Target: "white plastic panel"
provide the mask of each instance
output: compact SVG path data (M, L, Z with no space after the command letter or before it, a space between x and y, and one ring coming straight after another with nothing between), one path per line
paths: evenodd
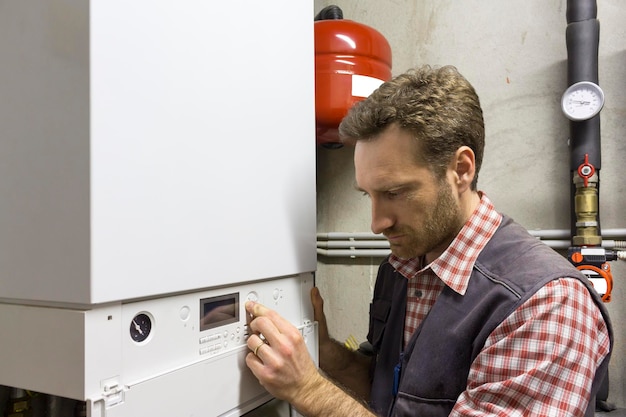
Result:
M0 2L0 196L0 299L89 301L90 297L89 156L89 2L84 0L25 0Z
M258 407L272 398L262 387L246 366L245 357L250 350L243 349L227 353L218 360L210 360L185 367L159 377L125 387L123 402L106 408L101 400L94 403L94 415L104 415L108 417L124 417L137 416L168 417L181 415L198 416L237 417ZM313 330L308 334L312 344L317 345L317 326L311 325L307 328ZM260 414L268 417L272 414Z
M81 400L85 398L100 396L100 381L122 374L121 350L122 336L120 329L122 325L121 305L111 305L88 311L32 306L0 304L0 332L3 336L0 351L0 384Z
M152 300L130 303L122 305L122 372L119 383L124 387L123 401L107 408L102 401L95 401L95 406L106 409L106 417L148 415L154 417L169 417L174 415L239 416L265 402L271 398L246 366L245 357L249 352L246 343L247 336L244 304L247 299L254 299L274 309L301 330L313 359L317 362L317 325L312 320L312 311L309 296L313 283L313 275L308 274L264 281ZM235 293L239 301L238 310L238 320L204 330L200 324L200 300L212 300ZM143 342L136 344L129 335L129 326L134 316L139 313L148 314L152 319L151 335ZM220 349L200 354L200 350L215 345Z
M52 0L48 2L25 0L4 5L0 25L6 36L1 41L3 60L0 85L3 101L0 122L7 127L0 142L0 192L7 197L0 202L0 298L83 305L162 295L315 270L315 181L313 17L310 3L290 0L209 2L201 0ZM23 16L25 25L12 24L16 15Z
M122 311L122 335L121 352L124 384L134 385L201 361L218 361L234 352L246 352L247 326L244 305L248 299L253 299L277 311L286 319L297 326L313 323L313 316L309 294L313 284L313 274L302 275L240 285L156 299L123 304ZM237 319L202 330L200 300L210 300L234 294L238 297ZM138 314L146 314L151 318L152 326L149 337L143 342L137 344L130 336L129 331L133 318ZM229 372L228 367L221 365L221 373Z
M317 326L314 322L309 296L313 283L313 274L305 274L150 300L101 306L85 311L49 307L0 304L0 334L4 335L0 354L0 385L14 386L40 392L89 402L89 407L102 410L103 415L166 417L174 415L239 415L268 400L269 396L254 377L245 364L245 357L249 351L246 345L244 302L249 298L253 298L273 308L301 330L313 359L317 362ZM234 293L239 295L239 320L207 330L200 330L200 299ZM143 343L135 343L130 337L130 326L136 313L148 313L153 320L152 335ZM204 354L199 349L217 343L223 346L217 351ZM120 390L105 401L106 384ZM207 343L201 342L202 337L220 334L220 339ZM203 393L197 398L189 398L182 403L179 399L185 398L193 392ZM173 409L182 410L180 414L166 412Z
M92 136L92 252L93 298L96 302L221 285L315 270L315 194L314 89L311 10L306 3L284 0L267 3L250 0L221 2L165 0L93 0L91 11L92 76L91 80Z
M125 393L124 402L106 409L106 414L95 414L109 417L149 416L154 417L170 417L179 415L225 417L236 417L266 402L272 398L262 387L247 368L244 354L233 352L224 357L218 362L213 361L193 365L142 383L130 386ZM102 402L95 406L103 407Z

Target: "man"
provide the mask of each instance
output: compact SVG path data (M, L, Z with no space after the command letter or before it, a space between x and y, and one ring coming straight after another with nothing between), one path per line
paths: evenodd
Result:
M484 145L484 126L479 100L472 86L452 67L420 68L395 77L350 110L339 129L343 140L355 142L354 158L357 187L372 199L372 232L386 235L393 253L381 264L370 310L369 340L374 350L371 358L347 350L329 337L320 295L315 288L311 297L320 327L320 367L328 377L322 376L310 359L299 332L278 315L260 304L248 303L245 308L253 316L247 364L260 381L273 395L289 401L305 416L518 416L593 416L595 394L606 371L612 343L610 324L601 301L583 276L564 259L504 215L497 212L486 195L476 189Z

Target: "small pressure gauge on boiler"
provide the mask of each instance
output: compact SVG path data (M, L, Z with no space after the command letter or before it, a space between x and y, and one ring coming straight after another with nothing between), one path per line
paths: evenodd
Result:
M137 343L141 343L145 341L150 335L152 328L152 320L150 316L146 313L138 313L132 320L130 324L130 335L133 341Z
M604 106L604 94L599 85L589 81L582 81L571 85L564 93L561 100L562 110L566 117L573 121L581 121L590 119L598 114Z

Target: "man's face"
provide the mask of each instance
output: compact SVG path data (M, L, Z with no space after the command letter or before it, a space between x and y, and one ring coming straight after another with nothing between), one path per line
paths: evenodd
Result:
M372 211L372 219L371 228L374 233L383 233L387 238L393 253L400 258L410 258L430 254L438 255L446 248L463 225L463 220L457 195L451 185L452 181L450 176L439 180L426 165L417 163L415 154L419 146L411 134L393 125L373 140L358 141L355 148L355 167L357 187L371 197Z

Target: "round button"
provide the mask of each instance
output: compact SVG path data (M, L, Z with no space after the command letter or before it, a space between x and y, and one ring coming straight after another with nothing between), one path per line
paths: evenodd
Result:
M272 295L274 300L276 301L278 300L280 296L280 292L278 288L275 288L273 291L273 295Z
M250 291L252 292L248 293L246 300L251 301L257 302L258 300L258 294L254 291Z
M179 312L180 319L183 321L187 321L189 319L190 315L190 308L187 306L182 306Z

